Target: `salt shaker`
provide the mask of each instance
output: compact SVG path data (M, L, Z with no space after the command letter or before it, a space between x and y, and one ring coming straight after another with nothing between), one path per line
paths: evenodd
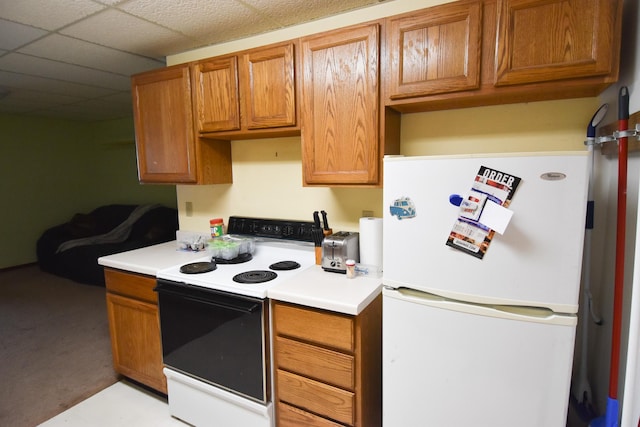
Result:
M346 269L346 274L347 278L353 278L356 276L355 267L355 260L351 259L347 259L345 263Z

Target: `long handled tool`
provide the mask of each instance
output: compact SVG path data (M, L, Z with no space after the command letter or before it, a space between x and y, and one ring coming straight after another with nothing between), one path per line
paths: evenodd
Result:
M588 341L589 319L593 318L598 325L601 321L594 316L592 308L591 281L591 276L590 272L591 266L592 230L594 226L594 218L595 204L593 195L594 185L594 146L596 142L596 128L605 116L608 110L608 104L602 104L593 116L587 128L586 142L589 154L589 175L587 205L587 215L586 219L583 270L583 300L580 307L581 345L578 373L572 388L572 401L577 407L578 414L582 420L592 420L596 414L593 405L591 388L587 377L588 355Z
M594 420L589 426L596 427L617 427L619 423L619 406L617 398L619 373L620 345L623 303L625 252L626 210L628 146L626 136L618 139L618 191L615 271L611 352L609 386L609 391L605 415ZM622 86L619 92L618 103L618 131L624 131L628 130L629 108L629 94L627 86Z

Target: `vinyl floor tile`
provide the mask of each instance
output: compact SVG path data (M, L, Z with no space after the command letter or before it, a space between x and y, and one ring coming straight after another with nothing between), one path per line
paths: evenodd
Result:
M168 405L164 399L136 386L124 381L120 381L60 414L41 424L40 427L114 427L119 426L154 427L187 427L188 425L170 416Z

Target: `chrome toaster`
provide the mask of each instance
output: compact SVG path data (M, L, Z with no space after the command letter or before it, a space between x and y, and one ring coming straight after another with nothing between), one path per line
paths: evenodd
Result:
M329 271L342 273L346 273L346 260L352 259L359 263L359 232L347 232L341 231L325 237L322 244L322 267L325 271Z

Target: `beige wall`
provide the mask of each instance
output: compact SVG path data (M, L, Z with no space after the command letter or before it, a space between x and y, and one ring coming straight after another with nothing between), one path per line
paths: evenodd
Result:
M330 223L334 230L356 231L363 210L372 210L375 216L382 216L382 189L310 188L302 186L301 148L299 136L290 138L238 141L232 141L233 175L234 183L229 185L191 186L177 186L177 193L181 230L207 231L209 219L215 217L227 218L231 215L256 216L310 220L312 211L324 209L329 213ZM405 155L418 155L528 151L584 150L586 126L598 103L596 98L582 99L466 109L403 115L401 153ZM187 217L186 202L192 203L192 215Z
M375 216L382 216L382 189L308 188L302 186L302 175L300 137L232 142L233 185L177 186L177 193L181 229L206 232L210 218L234 215L274 217L292 219L311 220L312 211L323 209L329 213L330 223L334 230L357 230L359 219L365 210L372 211ZM422 155L485 152L566 150L584 150L585 127L598 104L597 98L584 99L465 109L404 115L402 121L401 153L405 155ZM212 46L168 57L166 62L171 65L214 56L285 40L443 3L437 0L396 0L365 9L280 31L220 45ZM187 212L187 202L192 206L192 211Z

